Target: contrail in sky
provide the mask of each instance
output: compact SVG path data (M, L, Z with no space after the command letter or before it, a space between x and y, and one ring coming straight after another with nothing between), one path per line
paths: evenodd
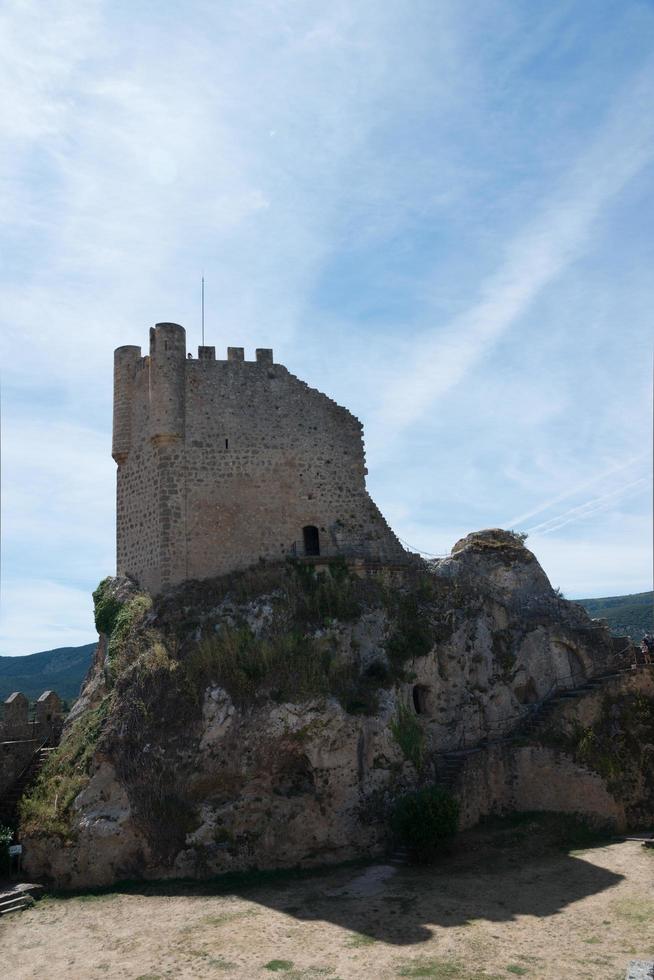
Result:
M602 511L607 505L636 487L647 485L649 479L642 477L614 490L593 498L585 503L569 509L550 519L527 529L527 533L533 535L542 535L558 529L570 523Z
M615 465L583 482L578 484L573 488L563 492L545 502L539 506L514 518L505 525L501 525L509 528L513 528L523 522L562 501L574 496L581 491L605 478L606 477L623 470L646 458L649 454L645 452L630 459L626 462Z

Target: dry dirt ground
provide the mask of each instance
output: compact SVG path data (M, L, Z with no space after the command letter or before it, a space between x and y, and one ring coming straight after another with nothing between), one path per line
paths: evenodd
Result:
M32 909L0 920L0 974L1 980L115 978L154 980L173 978L272 978L283 980L425 977L447 980L495 978L622 980L628 960L654 958L654 853L635 842L608 843L580 850L565 850L550 841L537 821L514 829L463 834L454 852L435 867L352 866L300 875L277 875L235 882L133 884L112 893L45 898Z

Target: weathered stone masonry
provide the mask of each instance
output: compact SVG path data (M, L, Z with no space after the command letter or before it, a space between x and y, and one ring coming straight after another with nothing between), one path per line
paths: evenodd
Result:
M185 330L177 324L162 323L150 330L150 354L142 358L140 347L124 346L115 351L113 455L118 465L117 498L117 573L130 575L152 593L188 579L209 577L254 564L260 559L277 560L289 555L317 554L386 562L405 562L406 553L366 491L362 424L349 412L274 362L272 350L257 350L255 362L244 361L243 348L228 348L228 360L216 360L214 347L200 347L197 359L187 356Z

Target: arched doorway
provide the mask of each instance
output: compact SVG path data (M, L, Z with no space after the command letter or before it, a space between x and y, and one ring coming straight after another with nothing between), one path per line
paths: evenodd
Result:
M320 556L320 547L319 532L317 527L312 525L306 525L303 529L304 552L306 556Z

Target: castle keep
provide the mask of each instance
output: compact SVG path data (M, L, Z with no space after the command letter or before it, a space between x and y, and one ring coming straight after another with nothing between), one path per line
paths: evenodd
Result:
M215 359L215 347L199 347L197 359L187 355L185 329L177 324L159 323L150 331L150 355L142 358L140 346L122 346L115 351L114 384L113 457L117 463L117 574L128 575L153 594L185 580L214 576L264 560L279 560L289 556L341 556L377 562L405 562L407 555L366 490L362 425L351 413L274 362L272 350L258 349L255 362L245 361L243 348L228 348L226 360Z

